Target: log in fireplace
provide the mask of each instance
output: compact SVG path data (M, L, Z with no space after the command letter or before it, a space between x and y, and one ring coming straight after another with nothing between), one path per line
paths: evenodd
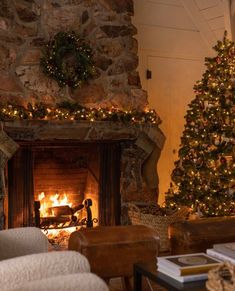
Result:
M71 207L68 205L53 206L48 208L49 214L50 215L41 217L40 209L41 205L40 206L40 201L34 201L35 226L47 231L52 230L67 229L71 227L93 227L94 223L98 223L97 218L93 218L92 215L91 206L93 205L91 199L86 199L83 204L78 205L75 207ZM80 219L80 212L82 209L86 209L86 217Z

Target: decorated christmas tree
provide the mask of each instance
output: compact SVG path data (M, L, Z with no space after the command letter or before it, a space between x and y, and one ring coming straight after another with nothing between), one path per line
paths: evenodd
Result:
M191 207L192 211L198 213L203 216L222 216L235 215L235 47L233 42L229 41L225 33L223 41L219 41L214 48L217 54L216 57L205 59L206 70L201 81L198 81L194 87L196 96L189 105L185 118L186 122L181 141L179 152L179 159L175 163L175 167L171 175L172 179L171 187L166 194L166 205L175 208L185 205Z

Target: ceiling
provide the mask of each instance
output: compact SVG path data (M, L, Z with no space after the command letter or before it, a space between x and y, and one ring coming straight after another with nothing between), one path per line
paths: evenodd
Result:
M161 40L163 46L166 39L168 40L166 42L169 47L169 42L176 43L176 37L177 39L177 43L182 46L187 44L189 39L192 41L192 55L195 48L199 44L200 48L196 49L195 53L195 57L201 55L210 54L217 40L222 38L225 30L227 30L229 36L231 37L231 21L230 17L232 4L235 0L134 0L135 10L134 24L136 24L138 29L138 37L142 40L139 44L141 48L142 44L149 50L160 50L162 54L166 48L160 46L157 48L148 47L148 43L152 43L147 38L151 38L155 36L160 42Z

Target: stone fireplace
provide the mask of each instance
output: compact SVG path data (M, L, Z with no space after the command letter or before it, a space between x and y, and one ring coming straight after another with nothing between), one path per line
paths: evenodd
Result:
M157 192L156 165L164 139L162 134L155 125L145 124L129 124L125 126L121 123L111 122L94 122L96 123L69 121L46 121L12 121L4 122L3 126L4 130L19 146L18 150L9 161L6 168L2 168L4 181L2 181L4 198L4 214L5 220L1 220L8 227L17 227L35 225L34 202L43 191L47 196L56 193L62 197L65 193L74 206L81 204L87 197L93 201L92 209L93 217L97 218L100 225L112 225L125 223L125 216L122 209L126 202L133 201L149 201L156 202Z
M147 109L147 94L141 87L139 75L137 71L138 61L137 52L136 29L131 22L131 17L134 13L133 0L49 0L11 1L3 0L0 4L0 101L1 107L11 104L25 107L29 103L34 105L40 102L49 106L64 102L75 102L87 108L113 108L127 112L132 111L143 111ZM34 225L34 203L43 192L47 198L53 194L67 195L73 206L80 205L84 199L91 198L93 202L92 213L100 225L112 225L126 223L124 212L125 203L132 201L147 201L156 202L158 193L158 181L156 166L165 139L157 124L148 123L104 121L48 120L39 118L28 120L16 119L2 121L2 128L18 146L18 151L10 158L4 151L0 151L1 168L0 187L0 228ZM93 57L96 69L96 75L80 88L61 87L53 80L44 75L40 66L43 45L59 31L74 31L85 39L93 49Z

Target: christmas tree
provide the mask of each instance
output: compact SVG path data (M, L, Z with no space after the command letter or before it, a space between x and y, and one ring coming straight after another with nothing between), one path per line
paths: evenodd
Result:
M179 152L179 159L175 163L175 167L171 175L172 179L171 187L166 194L166 205L175 208L185 205L190 207L192 211L204 216L222 216L235 215L235 47L233 42L229 41L225 33L223 41L219 41L214 48L217 54L216 57L205 59L206 70L201 81L198 81L194 87L196 96L189 105L185 118L186 122L181 141Z

